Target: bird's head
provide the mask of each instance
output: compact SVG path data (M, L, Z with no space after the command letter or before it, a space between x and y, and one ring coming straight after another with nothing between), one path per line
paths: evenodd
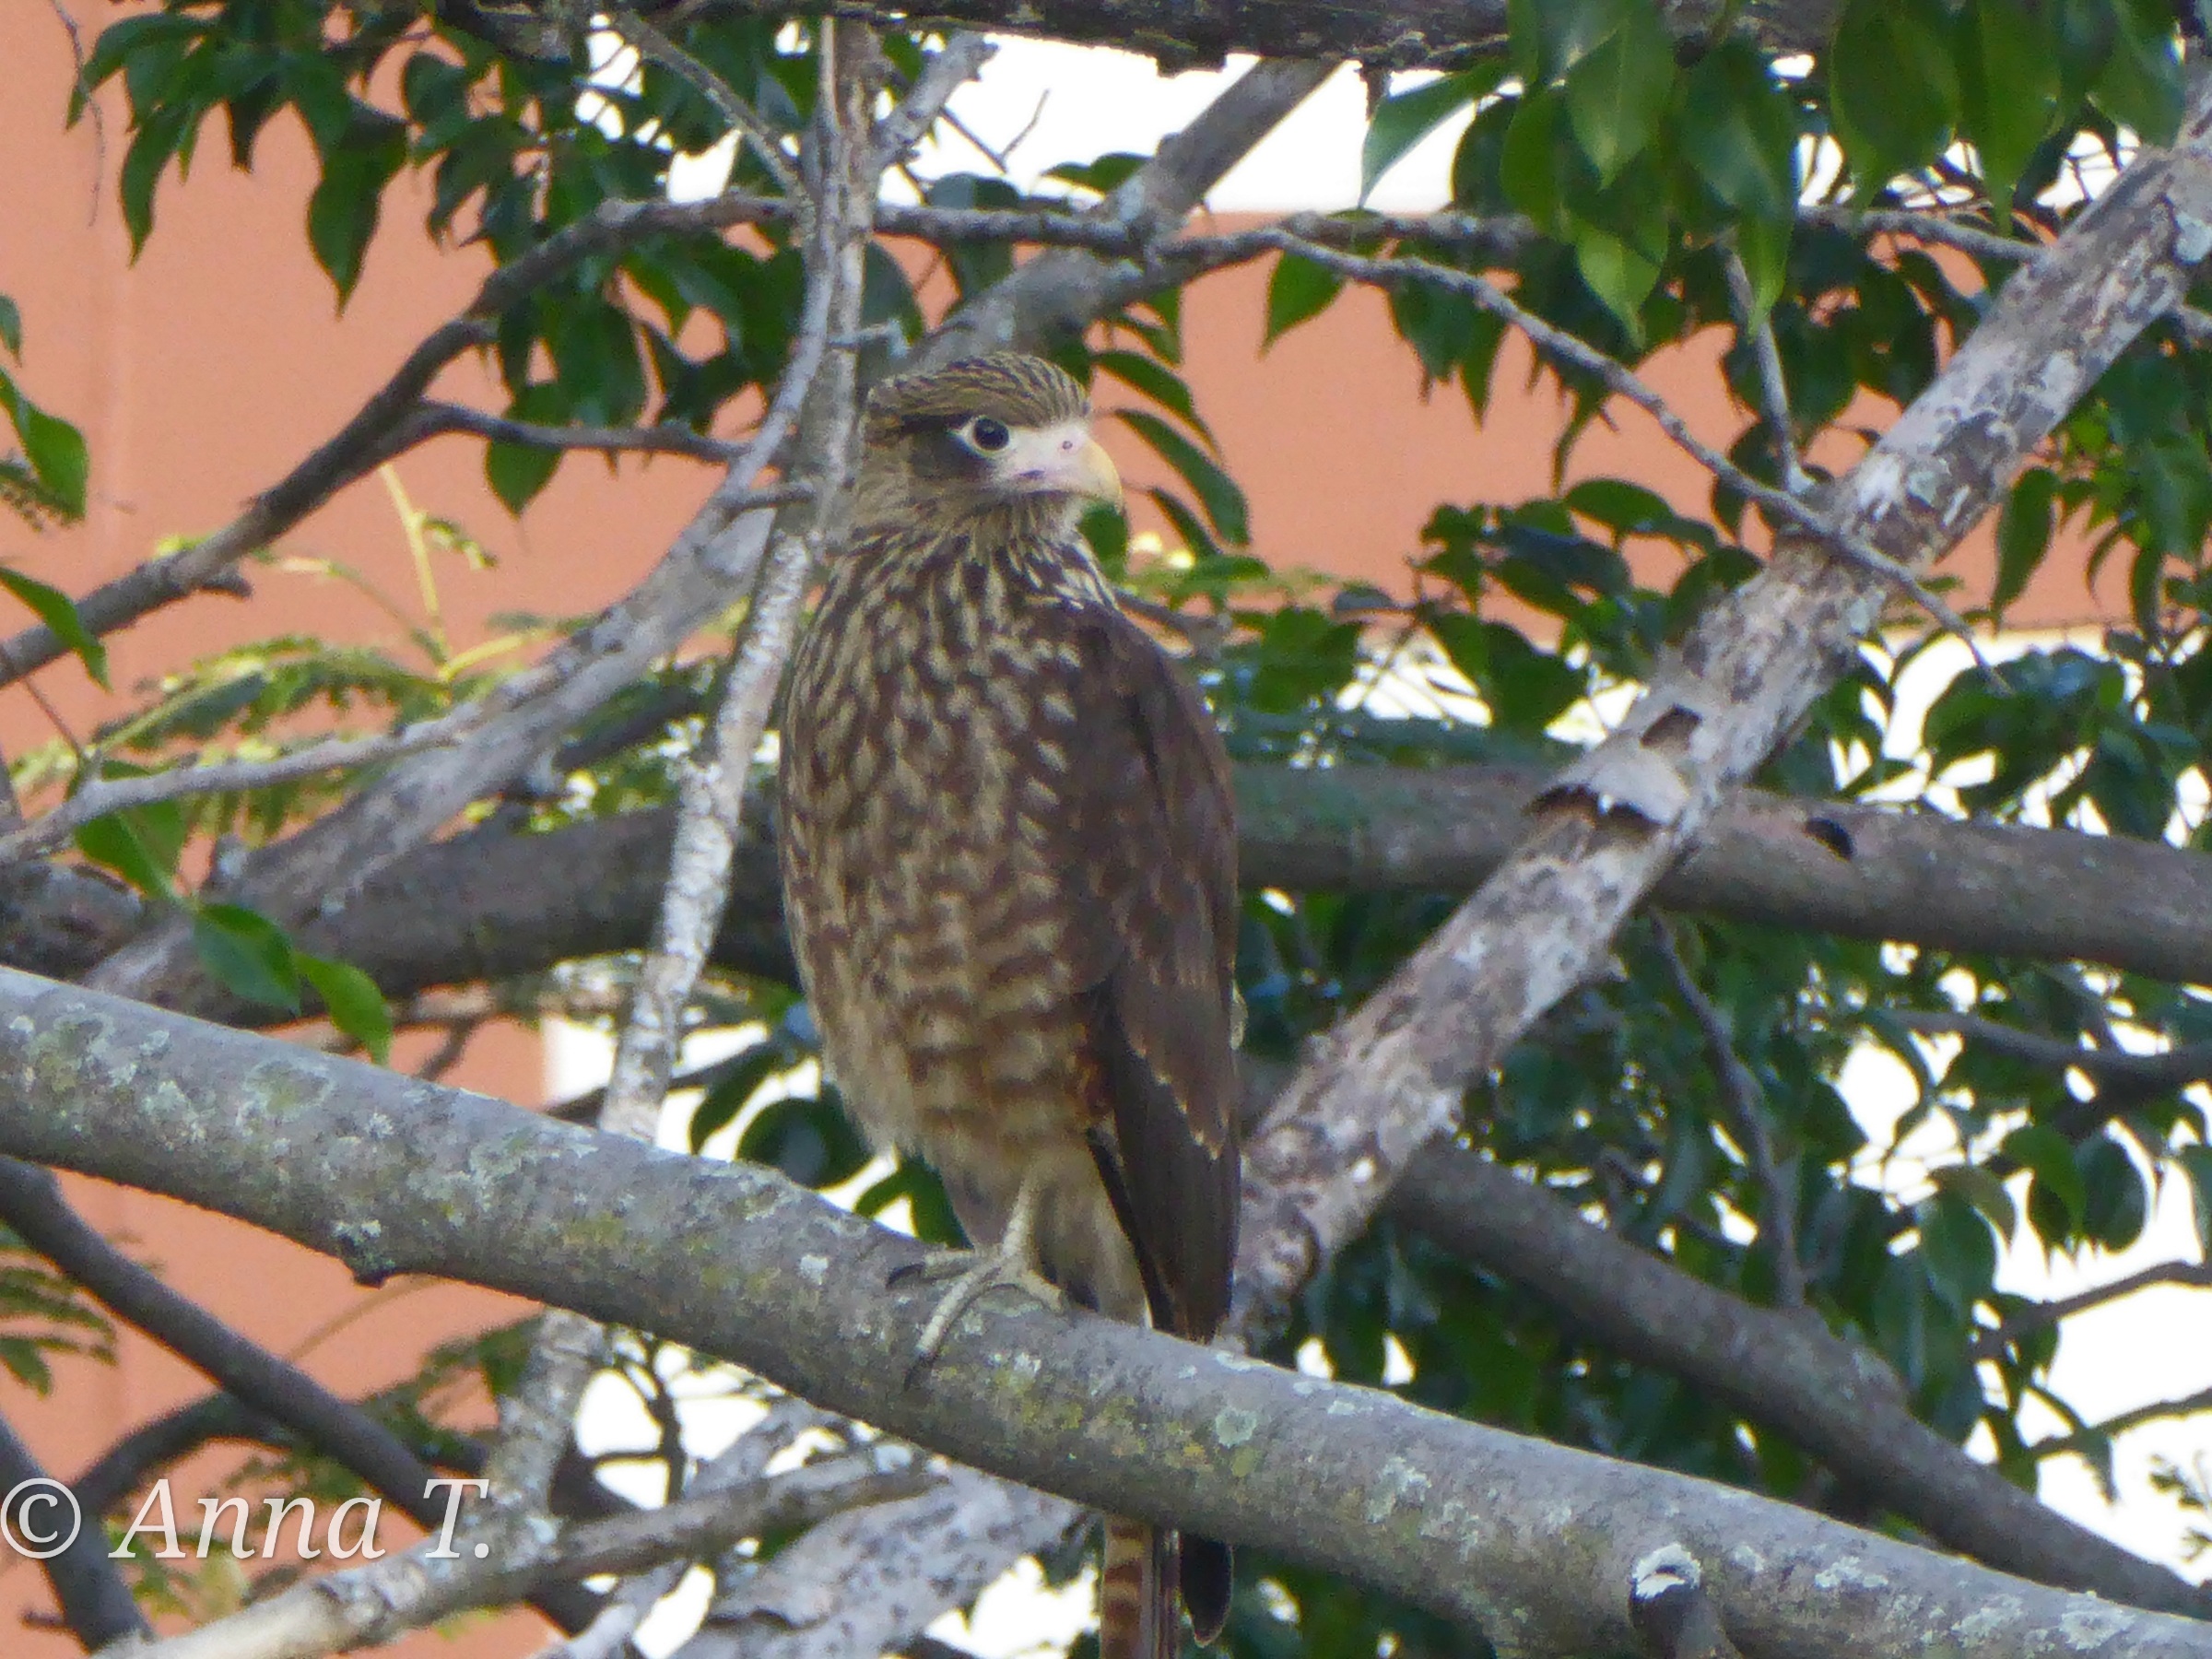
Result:
M959 522L997 517L1068 525L1086 500L1122 504L1122 483L1109 456L1090 433L1088 398L1076 380L1041 358L1006 352L959 360L940 368L880 382L867 400L855 516L882 523L917 512L929 520Z

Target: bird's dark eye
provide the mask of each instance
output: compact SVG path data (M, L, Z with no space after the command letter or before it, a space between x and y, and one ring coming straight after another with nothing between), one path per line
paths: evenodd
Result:
M1005 424L994 418L984 417L974 419L969 429L970 441L978 451L987 453L994 453L1004 450L1010 441L1010 432Z

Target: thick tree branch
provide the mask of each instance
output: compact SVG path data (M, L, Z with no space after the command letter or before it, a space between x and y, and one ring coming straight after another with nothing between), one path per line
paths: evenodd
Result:
M853 17L893 28L935 21L1028 33L1150 53L1172 69L1218 64L1230 53L1246 53L1287 58L1353 59L1374 67L1406 68L1452 65L1504 50L1508 7L1503 0L1219 0L1200 7L1171 0L1037 0L1015 9L991 0L932 0L912 11L870 0L806 0L796 10ZM1702 36L1723 18L1740 17L1777 51L1802 52L1826 46L1837 9L1829 0L1759 0L1736 7L1713 0L1670 0L1660 8L1672 29L1684 40ZM702 13L788 16L794 7L769 0L708 0L695 9Z
M655 1331L983 1470L1048 1484L1113 1512L1184 1524L1353 1576L1483 1629L1505 1655L1602 1651L1631 1640L1624 1590L1634 1562L1673 1542L1708 1564L1707 1585L1745 1650L1791 1659L1915 1659L1939 1642L1965 1659L2010 1659L2042 1632L2065 1631L2105 1659L2212 1654L2212 1627L2079 1598L1858 1531L1769 1500L1535 1441L1088 1316L989 1305L963 1320L939 1363L911 1387L904 1381L932 1291L887 1289L887 1269L918 1257L918 1245L830 1206L769 1171L681 1157L549 1123L498 1103L89 993L0 971L0 1149L215 1206L373 1272L436 1271ZM2171 1605L2194 1605L2195 1593L2163 1574Z
M1779 1430L1867 1496L1947 1545L2004 1569L2049 1582L2094 1586L2106 1596L2205 1613L2208 1603L2163 1568L2134 1556L2041 1505L1994 1467L1975 1461L1912 1416L1898 1380L1878 1357L1832 1335L1819 1319L1802 1312L1759 1309L1584 1220L1565 1202L1464 1147L1440 1144L1426 1147L1391 1195L1389 1213L1452 1254L1492 1270L1530 1289L1612 1352L1679 1376L1759 1425Z
M2212 982L2212 858L2188 850L2121 837L1949 820L1932 815L1737 792L1653 893L1654 905L1738 921L1994 955L2085 960L2179 983ZM356 903L301 930L304 947L361 965L394 998L439 986L535 974L560 961L643 947L669 847L673 813L656 810L594 820L535 837L489 827L419 849L369 884ZM1288 769L1248 765L1238 770L1241 865L1249 885L1289 890L1470 890L1495 869L1523 831L1542 775L1510 767ZM69 866L29 864L0 875L0 964L65 979L83 973L141 924L142 906L113 884ZM713 950L724 966L788 982L794 971L782 930L771 809L748 812L734 851L733 898ZM239 1005L219 1012L250 1024L268 1016ZM2096 1052L2069 1048L2065 1064L2097 1065Z

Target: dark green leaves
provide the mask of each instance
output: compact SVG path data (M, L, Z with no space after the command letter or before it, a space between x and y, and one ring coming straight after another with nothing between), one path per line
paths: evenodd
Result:
M1952 50L1953 32L1940 0L1849 0L1840 19L1828 65L1832 118L1865 197L1869 199L1893 178L1926 164L1940 151L1959 114L1959 86Z
M1141 410L1121 409L1114 413L1191 487L1215 532L1230 544L1241 546L1250 540L1248 511L1243 492L1215 460L1167 421Z
M1293 253L1280 254L1270 276L1266 302L1265 345L1272 345L1280 335L1326 309L1343 290L1344 279L1318 263Z
M299 1010L300 978L288 934L274 923L253 909L215 902L200 907L194 920L194 942L201 962L220 983L241 998L263 1006L295 1012Z
M1363 203L1382 176L1425 137L1458 112L1493 90L1505 71L1500 63L1445 76L1381 100L1371 122L1362 144L1360 197Z
M11 374L0 370L0 412L5 410L23 454L20 462L0 454L0 497L36 522L41 514L74 521L84 515L88 477L88 453L81 433L71 424L42 410L24 394Z
M334 1027L359 1041L380 1065L388 1062L394 1029L389 1007L373 981L352 965L296 950L287 931L257 911L242 906L220 902L199 905L194 913L194 945L203 967L223 986L243 1000L294 1014L300 1012L302 984L315 992Z
M2011 0L1969 0L1958 20L1958 61L1963 131L1980 159L1984 184L2000 223L2009 216L2013 188L2055 121L2060 91L2059 45L2051 7Z
M1796 122L1789 100L1776 82L1764 57L1747 41L1735 39L1705 55L1686 76L1679 117L1679 139L1684 156L1706 185L1728 206L1762 220L1785 221L1795 213L1798 193L1795 164Z
M307 222L308 238L318 262L331 276L343 303L358 283L365 253L378 224L382 192L407 158L405 124L360 104L347 108L337 131L327 144L319 127L315 135L323 164L322 176L309 202Z
M1629 160L1642 153L1655 137L1674 87L1672 41L1650 0L1625 0L1608 8L1615 14L1609 30L1566 73L1565 90L1571 125L1582 149L1596 170L1601 183L1610 184Z

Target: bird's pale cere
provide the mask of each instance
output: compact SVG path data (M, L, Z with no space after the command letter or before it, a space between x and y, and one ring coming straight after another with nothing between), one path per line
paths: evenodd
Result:
M955 430L956 439L979 455L985 464L984 487L1010 496L1062 494L1104 501L1118 508L1124 501L1119 474L1103 446L1092 436L1088 420L1076 419L1038 427L1016 427L989 416L979 416Z
M871 1138L931 1160L977 1253L947 1264L959 1277L922 1335L923 1355L958 1341L964 1315L984 1293L1018 1287L1202 1342L1213 1336L1229 1303L1239 1199L1233 968L1240 914L1228 762L1207 710L1151 639L1124 616L1077 527L1085 503L1120 495L1080 384L1043 359L1006 353L890 380L874 390L865 415L852 524L793 667L782 738L782 854L790 932L831 1075ZM1230 1593L1227 1547L1118 1520L1110 1524L1101 1579L1101 1659L1173 1659L1177 1586L1202 1641L1219 1631Z

